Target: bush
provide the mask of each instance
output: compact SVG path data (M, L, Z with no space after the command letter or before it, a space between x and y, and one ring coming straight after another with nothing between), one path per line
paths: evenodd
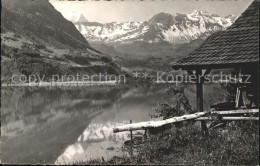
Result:
M89 58L87 57L82 56L78 55L70 55L64 54L64 57L69 60L81 65L90 65Z
M37 75L41 77L47 78L51 78L53 74L60 74L56 67L54 65L44 61L44 59L40 58L33 58L29 56L24 55L19 57L15 60L16 66L18 70L21 74L25 74L26 76L33 75Z
M155 109L157 113L158 114L152 115L149 116L152 118L164 117L162 118L165 119L171 118L175 116L181 116L185 114L193 113L196 111L192 110L192 109L191 105L190 105L188 100L184 94L184 90L183 86L173 86L168 90L166 91L167 99L165 103L162 103Z

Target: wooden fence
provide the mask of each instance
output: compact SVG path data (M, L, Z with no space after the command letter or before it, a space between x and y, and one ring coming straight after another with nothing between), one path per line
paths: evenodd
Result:
M259 117L254 117L250 115L254 114L259 113L259 109L243 109L241 110L237 110L219 111L201 112L193 113L195 114L184 115L179 117L175 117L164 120L155 121L151 121L135 123L127 124L120 126L115 127L113 130L114 133L125 131L142 130L144 130L148 128L155 128L160 127L165 125L183 121L191 120L200 121L212 121L216 120L227 121L248 120L252 120L254 121L259 120ZM220 119L216 119L210 115L220 115ZM242 117L241 115L236 117L232 116L224 116L227 115L234 115L237 114L242 114Z

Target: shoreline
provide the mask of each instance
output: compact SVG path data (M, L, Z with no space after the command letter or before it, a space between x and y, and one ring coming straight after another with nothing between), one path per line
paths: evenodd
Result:
M1 84L1 87L37 87L60 86L85 86L102 85L118 85L118 82L116 81L91 81L89 82L47 82L31 83L22 83L12 84L14 83L9 84L5 83Z

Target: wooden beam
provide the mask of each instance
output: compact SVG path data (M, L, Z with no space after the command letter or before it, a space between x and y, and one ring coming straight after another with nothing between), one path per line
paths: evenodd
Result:
M141 122L132 124L128 124L116 127L113 130L114 133L119 132L125 131L140 130L149 128L153 128L160 127L167 124L170 124L182 121L195 119L193 120L198 121L210 121L214 120L210 117L201 117L207 114L206 112L196 112L198 113L188 115L184 115L179 117L176 117L164 120L159 121L155 121ZM247 109L245 110L238 110L218 111L212 111L209 113L215 113L224 115L227 114L239 114L254 113L258 113L259 111L259 109ZM222 117L221 121L222 120L232 121L241 120L259 120L259 117Z
M254 121L259 120L259 117L223 117L219 120L223 121L221 120L226 121L233 121L248 120L252 120ZM213 121L215 120L210 117L200 117L193 120L198 121Z
M238 110L234 110L222 111L210 111L210 113L215 113L223 115L226 114L240 114L255 113L259 113L259 109L242 109Z
M169 119L158 121L152 121L142 122L130 124L128 124L116 127L113 130L114 133L119 132L125 131L138 130L149 128L153 128L160 127L165 125L174 123L187 120L194 119L202 116L206 114L207 113L201 112L197 113L188 115L184 115L179 117L174 117Z
M197 108L197 112L204 112L203 107L203 82L201 76L202 78L202 70L196 70L196 76L197 80L196 85L196 96ZM202 131L205 135L206 134L208 133L206 124L205 122L201 122L201 125Z

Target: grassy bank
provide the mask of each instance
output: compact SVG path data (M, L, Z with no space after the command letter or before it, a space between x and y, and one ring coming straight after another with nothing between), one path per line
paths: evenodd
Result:
M224 127L216 129L210 129L208 136L202 135L201 131L197 125L191 122L190 123L180 124L177 126L169 126L161 129L157 132L149 135L149 137L145 140L134 141L134 144L131 149L136 153L129 157L113 157L110 161L94 160L87 163L76 163L79 164L163 164L186 165L254 165L259 164L259 133L258 122L246 121L248 122L231 122L225 125Z

